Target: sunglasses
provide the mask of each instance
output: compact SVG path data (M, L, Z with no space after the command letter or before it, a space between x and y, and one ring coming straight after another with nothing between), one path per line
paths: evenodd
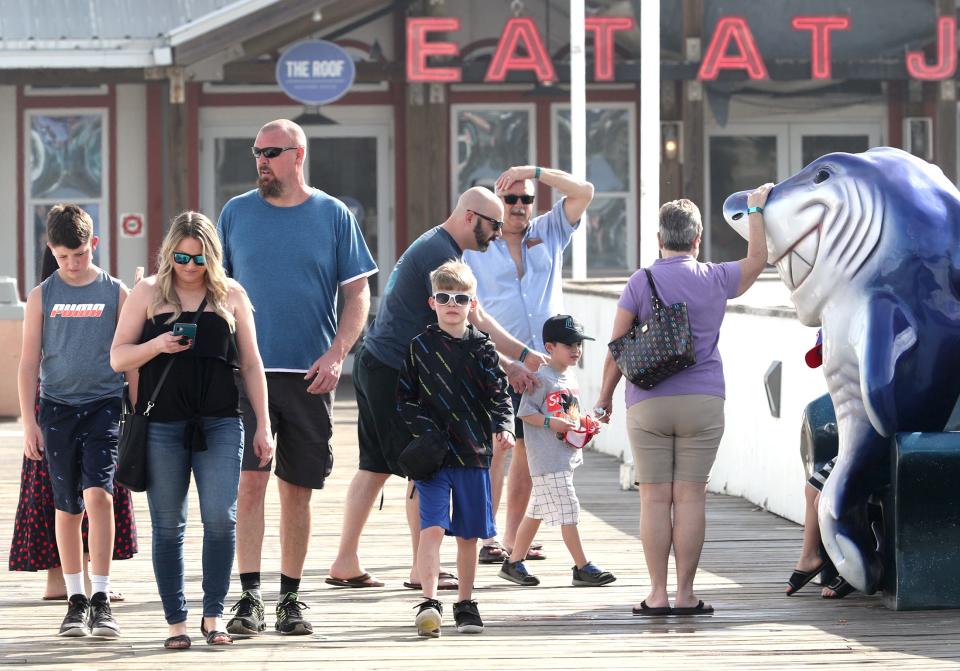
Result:
M503 226L504 222L488 216L473 210L466 210L472 213L478 217L489 222L492 226L493 230L496 231L500 230Z
M268 159L273 159L279 156L285 151L298 149L296 146L286 147L268 147L260 148L255 146L251 148L252 153L255 158L260 158L261 155Z
M179 265L187 265L192 259L197 266L205 266L205 256L202 254L195 255L179 252L173 252L173 258L174 262Z
M509 205L515 205L519 201L526 205L532 204L534 202L535 196L530 194L524 194L520 195L516 194L505 194L501 196L504 202Z
M472 295L461 293L457 293L453 294L445 292L437 292L433 294L434 301L440 305L446 305L452 301L453 301L460 306L467 306L473 299Z

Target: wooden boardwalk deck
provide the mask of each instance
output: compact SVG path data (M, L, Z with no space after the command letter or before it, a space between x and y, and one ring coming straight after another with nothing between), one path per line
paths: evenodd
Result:
M388 584L383 589L335 589L322 584L339 537L343 495L356 466L355 407L346 393L336 403L336 466L327 488L313 497L314 531L302 593L316 633L309 637L282 638L272 632L273 617L268 615L268 634L225 648L209 648L197 632L190 652L167 652L160 645L166 631L150 563L150 524L144 495L137 495L140 556L114 564L114 584L128 599L114 608L125 634L116 641L54 637L65 607L62 602L41 602L42 575L0 572L0 664L22 668L89 669L152 669L214 664L224 668L374 668L409 669L726 668L748 669L837 668L864 664L903 669L960 668L960 620L956 611L890 612L874 597L854 596L839 602L822 601L813 587L788 600L781 590L800 546L800 528L737 498L710 496L707 535L697 592L718 609L713 617L633 618L629 607L643 598L647 584L639 540L637 493L618 490L617 465L611 458L591 452L575 480L583 506L582 533L589 556L618 575L617 583L600 589L570 588L570 562L557 531L545 527L541 535L550 559L532 564L544 585L520 589L496 577L497 567L480 566L476 596L488 629L480 636L458 635L450 625L440 640L419 640L412 619L419 594L403 588L409 557L401 481L387 485L384 509L373 513L360 551L368 569ZM0 424L0 538L7 549L18 494L21 451L18 424ZM187 571L192 631L198 627L200 567L200 523L194 500L187 540ZM275 488L270 487L264 569L268 609L272 607L278 578L278 506ZM453 566L454 544L448 542L443 549L445 566ZM230 599L239 593L236 579Z

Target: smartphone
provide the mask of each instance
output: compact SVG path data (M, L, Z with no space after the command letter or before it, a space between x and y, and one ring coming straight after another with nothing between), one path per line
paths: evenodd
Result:
M181 336L179 343L182 345L192 344L195 339L197 331L197 324L193 323L175 323L173 326L173 334L176 336Z

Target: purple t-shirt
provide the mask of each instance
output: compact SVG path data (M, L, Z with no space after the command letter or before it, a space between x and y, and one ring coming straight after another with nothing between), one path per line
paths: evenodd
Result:
M719 332L725 313L727 300L735 297L741 275L739 262L714 263L700 263L687 254L658 260L649 266L661 300L667 305L680 302L687 304L696 358L696 363L666 379L649 391L627 381L625 392L626 408L651 397L699 394L726 397L722 363L718 349ZM642 322L652 316L652 300L646 275L641 268L630 277L617 306L637 316Z

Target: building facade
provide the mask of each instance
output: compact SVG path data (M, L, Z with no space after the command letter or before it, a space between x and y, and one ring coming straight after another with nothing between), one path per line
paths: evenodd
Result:
M22 295L38 278L46 212L56 201L77 201L93 214L100 237L99 263L129 281L136 266L150 266L169 220L183 209L198 209L215 220L226 200L253 187L257 173L248 148L262 123L281 116L299 121L308 135L307 180L350 205L381 268L389 268L411 240L445 218L456 195L473 184L490 185L502 170L517 163L570 167L569 4L566 0L242 0L175 0L150 6L134 0L97 0L81 11L51 0L34 0L4 20L0 43L0 133L13 160L0 164L0 199L8 209L0 230L0 275L15 276ZM725 260L742 257L746 246L719 216L725 195L766 181L779 181L822 154L885 145L903 147L938 164L951 179L957 179L956 5L947 0L661 0L661 200L689 196L704 211L706 260ZM640 0L587 0L587 177L597 188L585 225L589 276L626 276L638 266L640 231L638 208ZM344 97L318 109L293 100L276 83L276 62L291 45L314 38L336 42L356 61L356 81ZM547 210L555 194L539 186L538 209ZM381 291L384 272L372 288Z

